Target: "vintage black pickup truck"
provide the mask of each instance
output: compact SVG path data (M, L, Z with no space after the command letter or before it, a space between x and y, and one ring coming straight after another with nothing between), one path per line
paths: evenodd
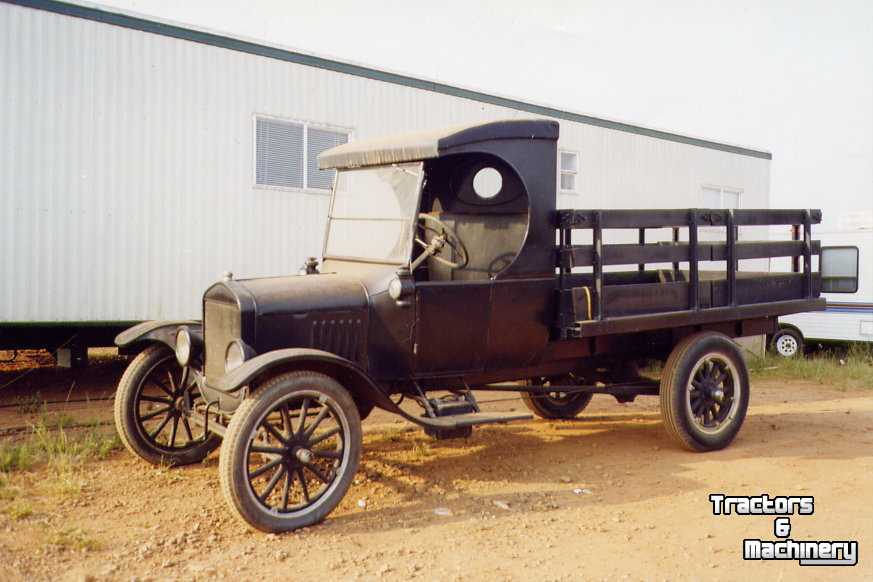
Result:
M823 309L811 225L822 220L818 210L634 210L556 209L556 146L560 125L550 120L512 120L343 145L322 153L319 167L337 170L321 262L311 258L296 276L239 280L228 274L203 294L203 321L146 322L118 335L117 345L140 352L122 376L115 402L116 425L126 447L150 463L184 464L200 461L223 442L219 463L221 488L231 509L253 528L273 532L293 530L321 521L344 497L358 468L362 444L361 421L376 407L398 414L438 438L465 437L474 425L530 418L526 415L481 413L473 392L484 390L518 391L532 414L549 419L572 419L600 392L628 402L638 395L659 395L665 428L680 445L695 451L719 449L733 441L745 418L750 388L747 367L733 338L774 332L778 315ZM794 224L794 241L738 241L740 227ZM792 273L738 271L738 260L793 256ZM664 361L659 383L638 374L637 361ZM724 234L715 242L700 241L700 228ZM609 233L623 235L624 242L606 243ZM721 265L720 269L701 270L700 262Z

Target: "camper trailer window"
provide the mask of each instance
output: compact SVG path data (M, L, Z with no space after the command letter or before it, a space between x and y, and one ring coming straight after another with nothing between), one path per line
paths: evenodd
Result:
M855 293L858 289L858 274L859 252L858 247L824 247L821 251L821 268L822 292L831 293Z

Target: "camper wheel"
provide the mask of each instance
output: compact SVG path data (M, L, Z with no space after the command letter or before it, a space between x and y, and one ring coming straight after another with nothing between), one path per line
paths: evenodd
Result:
M804 348L803 337L799 331L790 327L783 327L774 334L771 340L771 348L773 352L784 358L793 358L803 354Z

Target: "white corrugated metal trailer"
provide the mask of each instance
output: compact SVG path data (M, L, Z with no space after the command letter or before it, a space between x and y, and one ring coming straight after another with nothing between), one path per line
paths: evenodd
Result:
M4 275L0 280L0 347L105 343L122 325L148 319L199 318L201 291L227 271L243 277L295 273L307 256L320 255L332 174L315 169L318 152L344 140L502 118L549 117L561 122L560 163L556 173L562 207L769 207L769 153L574 113L328 59L124 13L46 0L0 1L0 243L4 252Z

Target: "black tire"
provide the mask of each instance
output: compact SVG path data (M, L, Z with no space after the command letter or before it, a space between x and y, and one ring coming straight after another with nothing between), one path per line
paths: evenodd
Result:
M277 376L264 384L242 402L229 423L219 461L221 488L226 501L237 517L250 526L261 531L275 533L290 531L320 522L334 509L346 494L359 465L362 445L362 432L358 409L350 394L333 378L317 372L297 371ZM314 420L309 420L310 411L318 410ZM294 429L294 413L299 421ZM310 489L310 484L318 485L318 490Z
M591 400L593 395L589 393L566 394L560 392L536 395L523 392L521 398L526 407L533 413L543 419L570 419L574 418L587 407ZM530 385L547 386L553 383L557 385L581 384L575 376L568 375L560 377L529 380Z
M114 405L114 415L116 428L121 441L129 451L152 464L162 464L174 466L196 463L202 460L222 442L219 436L211 435L202 439L202 429L191 425L180 399L187 397L197 399L196 386L182 387L183 370L176 360L173 350L163 344L154 344L141 351L127 367L117 388ZM164 379L169 380L165 386Z
M669 435L685 448L695 451L706 451L722 449L732 442L741 428L748 408L750 389L748 370L740 350L732 340L723 334L712 332L701 332L685 338L675 346L663 369L660 386L660 404L664 425Z
M783 327L772 336L770 344L771 351L775 354L788 359L798 357L804 355L804 343L803 336L795 328Z

